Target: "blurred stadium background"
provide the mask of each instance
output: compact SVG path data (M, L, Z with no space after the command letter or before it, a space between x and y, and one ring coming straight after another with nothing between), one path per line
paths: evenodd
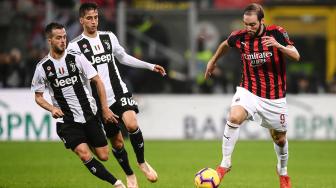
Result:
M163 174L161 183L150 186L144 182L142 187L192 187L193 173L205 166L215 167L221 158L221 139L226 117L235 88L240 80L240 68L239 53L233 50L220 60L214 78L208 82L204 80L203 75L207 62L221 41L225 40L232 30L242 28L242 8L252 2L261 3L265 9L267 23L281 25L286 29L301 55L300 63L287 62L287 81L289 113L289 139L294 142L289 167L293 166L295 187L336 187L335 164L336 132L336 0L200 0L194 1L176 0L96 0L100 7L100 30L109 30L114 32L128 53L140 59L164 66L168 72L168 76L163 78L149 71L131 68L120 65L122 76L139 103L140 111L138 118L148 144L148 156ZM15 187L76 187L76 180L84 182L86 187L108 187L108 185L93 178L78 164L75 156L63 149L62 142L49 142L59 140L55 132L55 122L50 115L36 105L29 87L36 64L48 52L43 32L44 26L51 21L58 21L66 26L69 41L82 32L78 20L78 6L83 0L0 0L0 34L1 38L0 53L0 152L0 188ZM273 169L275 158L267 130L257 126L258 120L243 127L239 138L246 140L238 144L237 155L250 156L253 163L266 167L252 151L247 150L244 154L239 148L257 147L268 152L260 157L269 155L269 169ZM259 176L269 177L262 169L251 175L254 179L243 182L238 178L247 174L232 174L227 187L278 187L273 173L265 184L253 185L253 182L263 181ZM58 164L70 174L80 174L68 183L66 175L60 183L52 178L65 171L57 171ZM237 168L256 168L252 166L243 167L246 162L244 158L237 158ZM175 178L173 169L167 170L167 164L170 168L187 170ZM170 162L163 163L160 159L162 151ZM39 172L47 169L56 171L49 175ZM121 176L120 168L116 167L113 172ZM71 161L63 163L63 156ZM33 169L31 173L24 171L28 168ZM46 176L45 180L39 179L40 175ZM176 157L181 150L186 152ZM37 158L36 164L29 162ZM114 161L112 166L118 166Z

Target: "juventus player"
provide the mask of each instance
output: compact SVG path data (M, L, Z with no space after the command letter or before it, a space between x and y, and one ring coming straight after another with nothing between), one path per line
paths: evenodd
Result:
M124 123L129 133L130 140L137 159L139 167L150 182L156 182L158 177L156 171L145 161L144 154L144 140L136 118L136 113L138 113L137 103L132 98L132 94L128 90L121 78L116 64L115 57L121 63L132 67L148 69L159 73L163 76L166 74L164 68L158 65L150 64L135 58L127 54L124 49L119 43L115 35L111 32L97 31L98 23L98 6L94 3L82 3L79 9L80 22L83 27L83 33L69 43L68 49L76 51L81 51L97 70L103 80L106 90L108 104L113 112L115 112ZM133 172L129 164L127 152L124 148L124 141L118 124L106 123L104 125L107 137L109 137L112 145L112 150L114 155L126 174L127 184L128 188L137 188L138 186L135 174ZM97 95L93 95L97 100Z
M122 182L118 180L97 160L92 155L90 151L89 146L93 148L98 158L104 161L108 160L108 149L107 142L100 120L96 117L97 107L94 99L90 93L88 82L90 81L96 85L102 108L102 112L104 121L117 121L108 107L103 83L93 67L80 52L66 52L66 32L63 25L56 23L51 23L46 26L45 31L50 50L48 55L37 64L31 87L35 94L35 100L38 105L51 112L53 117L57 119L57 133L64 143L66 148L71 148L83 162L93 175L112 184L117 188L125 188ZM52 100L52 104L46 101L43 96L47 87Z
M233 98L229 117L224 131L222 148L223 156L221 164L217 167L217 171L221 179L231 169L231 155L234 149L235 144L238 139L240 126L246 119L253 119L255 114L259 114L262 119L262 126L269 129L274 142L274 146L278 161L276 169L280 180L280 188L291 188L291 182L287 172L288 150L288 142L286 136L288 115L286 101L286 73L285 56L295 61L299 61L300 55L289 38L287 33L282 27L274 25L268 26L264 25L264 14L262 6L258 4L250 4L244 9L243 21L245 26L245 30L234 31L225 41L221 43L213 57L209 60L205 73L205 77L209 78L214 70L217 60L228 51L229 47L236 47L240 52L243 65L242 79Z

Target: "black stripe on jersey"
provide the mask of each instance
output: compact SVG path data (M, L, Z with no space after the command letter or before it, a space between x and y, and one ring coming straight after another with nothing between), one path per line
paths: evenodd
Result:
M78 44L78 45L82 54L84 54L84 55L87 59L89 61L92 63L92 58L94 55L90 44L88 40L84 38L76 43ZM94 66L96 70L97 69L96 64L93 64L93 66Z
M108 54L112 54L112 62L108 63L108 67L109 71L110 80L115 97L117 99L121 97L123 93L123 89L120 83L121 82L119 76L118 78L118 73L115 61L115 59L112 53L112 47L113 49L112 43L108 34L100 34L99 36L103 46L105 52L108 52Z
M57 87L56 88L55 83L57 79L57 74L53 63L51 60L47 60L42 66L45 72L47 78L54 93L54 97L64 114L63 118L64 122L74 122L74 117L69 105L66 100L63 94L62 89L61 87Z
M265 80L266 92L266 98L269 99L270 99L270 81L268 73L267 62L266 60L266 64L265 62L262 66L262 70L264 75ZM264 51L263 49L262 40L260 37L258 40L258 48L259 52L263 52Z
M76 66L75 60L75 56L71 54L67 54L67 55L65 58L65 60L67 68L69 75L69 77L77 77L78 81L73 84L73 88L76 95L82 108L84 115L85 120L87 121L93 118L94 116L93 110L92 109L90 105L89 99L87 97L86 93L84 89L83 83L81 82L78 68Z
M249 70L248 60L245 60L244 57L242 57L243 63L245 66L246 74L248 75L246 75L248 83L248 90L252 92L252 83L251 76ZM245 52L245 45L241 45L242 47L242 54L247 53L249 52ZM242 36L241 42L246 42L245 40L245 36L246 35Z
M91 62L92 65L92 58L94 55L90 44L88 40L84 38L83 37L80 41L77 41L77 45L79 46L81 52L83 53L87 60ZM97 90L96 86L91 81L90 84L92 95L95 98L98 109L100 109L101 106L100 101ZM93 64L94 67L97 71L97 64ZM81 38L77 39L79 40Z
M258 66L252 66L256 82L257 89L256 94L257 96L261 96L261 87L260 78L258 72ZM250 54L254 54L255 51L254 46L254 40L256 39L251 39L253 40L250 40L249 44L249 48ZM251 64L252 62L253 61L257 61L257 59L253 60L254 59L251 59Z

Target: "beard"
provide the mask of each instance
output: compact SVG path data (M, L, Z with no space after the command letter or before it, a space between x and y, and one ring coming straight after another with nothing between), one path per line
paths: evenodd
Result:
M65 47L60 47L54 46L53 49L55 53L60 55L61 54L65 51Z

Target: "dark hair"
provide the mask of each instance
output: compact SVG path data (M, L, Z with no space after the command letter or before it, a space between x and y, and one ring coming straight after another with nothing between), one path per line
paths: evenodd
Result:
M79 15L80 17L84 17L85 16L85 12L91 10L96 10L98 9L98 5L96 3L92 2L85 2L87 3L82 3L80 6L79 11Z
M244 15L252 15L250 14L254 13L256 14L259 21L264 18L264 11L262 6L256 3L251 3L253 4L249 4L244 10Z
M49 23L45 28L45 34L47 38L51 38L52 36L52 30L57 29L61 29L65 28L63 25L55 22L51 22L53 23Z

